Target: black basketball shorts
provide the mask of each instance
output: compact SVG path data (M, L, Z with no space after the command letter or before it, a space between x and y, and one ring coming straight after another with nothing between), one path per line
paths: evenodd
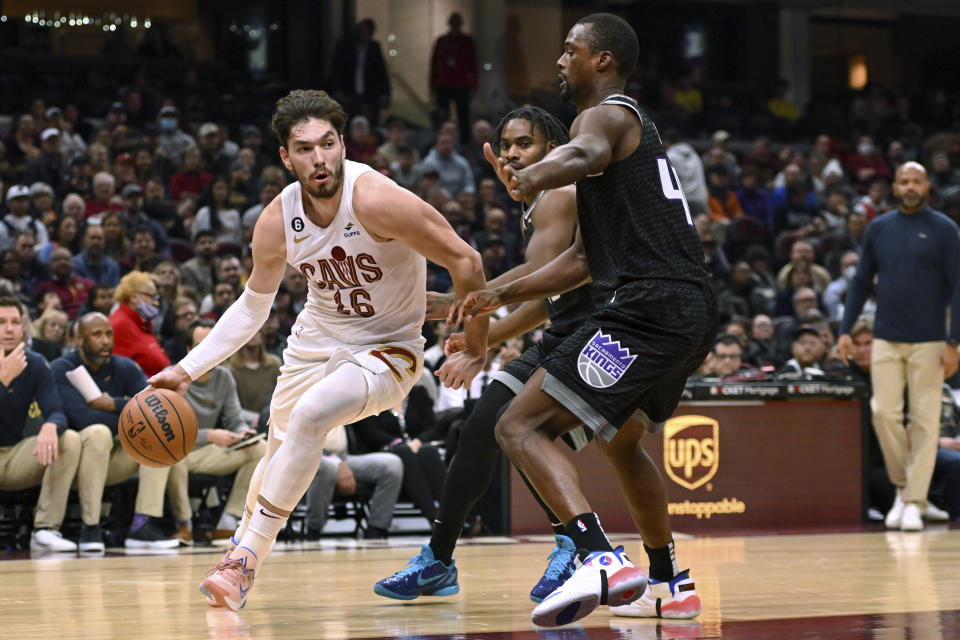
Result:
M678 404L688 377L702 364L715 338L718 320L716 300L709 287L674 281L651 281L633 282L617 290L611 301L601 306L544 358L540 365L548 371L541 389L559 402L607 441L611 440L621 426L637 411L642 411L654 423L663 422L670 417Z
M495 374L493 379L505 385L516 395L552 350L563 343L563 337L556 334L548 329L543 334L542 339L527 349L517 358L511 361ZM562 435L563 440L573 451L578 451L588 444L592 437L592 433L582 427L577 427Z

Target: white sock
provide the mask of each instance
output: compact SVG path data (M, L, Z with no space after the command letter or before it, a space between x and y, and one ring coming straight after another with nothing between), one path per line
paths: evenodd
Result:
M344 363L334 371L319 380L301 395L292 412L285 437L266 463L262 459L252 479L251 486L257 480L256 476L261 473L258 501L251 506L253 511L238 546L231 554L231 558L245 560L247 566L261 564L288 518L264 506L264 502L288 513L295 508L313 480L319 466L326 434L331 428L356 421L369 401L367 380L362 369L353 363Z
M246 532L249 525L250 519L252 517L252 513L245 504L243 515L232 538L234 544L238 544Z
M248 569L256 569L262 561L266 559L279 532L287 522L287 517L276 513L261 504L251 518L247 530L240 539L238 545L230 555L231 559L240 559Z

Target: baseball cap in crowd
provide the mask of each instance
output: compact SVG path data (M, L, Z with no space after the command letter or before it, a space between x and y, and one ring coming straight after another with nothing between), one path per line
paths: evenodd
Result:
M159 114L161 116L178 116L178 111L176 107L169 105L160 109Z
M245 125L240 128L241 135L241 139L256 137L258 138L261 137L261 131L257 126L253 125Z
M45 141L54 136L58 137L61 135L59 130L54 127L48 127L42 131L41 136L41 140Z
M115 157L114 164L133 164L133 158L131 154L127 152L122 152Z
M206 122L199 127L198 134L199 137L205 137L219 132L219 127L214 123L210 122Z
M795 329L793 337L794 341L798 340L802 335L807 334L813 335L819 338L820 337L820 333L816 328L809 324L802 324Z
M7 193L6 199L8 203L9 202L17 198L30 196L30 189L25 185L20 184L11 186Z
M34 197L40 194L44 194L48 195L52 197L55 194L52 188L49 184L42 182L38 181L33 183L30 187L29 192L30 196Z
M821 180L825 180L832 176L837 177L842 179L844 176L844 172L839 160L835 158L831 158L824 167L821 173Z
M730 139L730 135L728 131L721 129L714 132L712 136L712 142L716 144L716 143L720 143Z
M62 110L58 107L52 106L45 110L45 119L51 119L57 116L62 116Z
M123 103L119 101L114 101L110 106L107 113L113 113L126 111L125 110Z
M143 195L143 191L139 185L135 183L131 183L124 186L121 192L122 198L127 198L132 197L138 195Z

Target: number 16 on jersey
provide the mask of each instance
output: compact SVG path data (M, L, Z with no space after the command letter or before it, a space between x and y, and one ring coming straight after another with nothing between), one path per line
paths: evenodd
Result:
M660 178L664 195L668 199L681 201L684 209L688 225L693 226L693 222L689 206L684 194L678 177L674 168L669 162L667 158L657 158Z

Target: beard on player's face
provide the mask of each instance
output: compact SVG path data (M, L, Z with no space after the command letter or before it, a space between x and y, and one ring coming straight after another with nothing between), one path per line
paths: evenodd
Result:
M329 165L318 167L313 167L311 171L304 177L297 170L295 165L292 165L295 176L310 196L321 199L329 199L336 195L343 181L344 165L342 159L338 155L336 166L331 168ZM322 184L315 184L314 179L320 174L325 174L328 178L326 182Z

